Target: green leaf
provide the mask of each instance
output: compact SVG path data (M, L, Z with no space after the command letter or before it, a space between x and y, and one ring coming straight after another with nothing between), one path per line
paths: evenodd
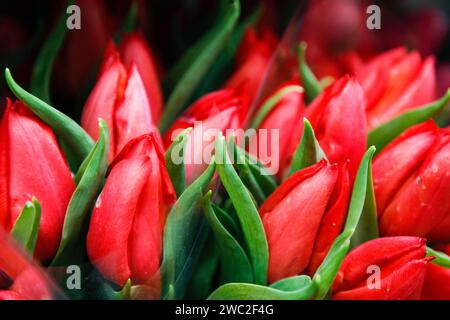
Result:
M368 144L373 145L377 148L377 152L379 152L400 134L408 128L425 121L433 117L443 110L447 105L450 99L450 89L448 89L445 95L441 98L431 103L406 112L381 125L369 132L368 139Z
M426 248L427 252L427 256L431 256L436 258L431 261L431 262L435 264L446 268L450 268L450 256L444 253L433 249L429 247Z
M312 298L316 294L317 288L315 283L311 282L310 284L300 288L300 289L293 291L284 291L274 288L260 285L241 283L231 283L223 285L214 291L208 298L210 300L307 300Z
M136 0L133 0L131 4L128 12L127 15L120 28L114 37L114 41L116 45L120 43L122 36L126 33L131 33L135 29L138 11L138 4Z
M313 278L313 283L316 283L319 289L316 298L319 299L324 299L330 289L335 277L344 258L350 248L350 241L357 227L364 208L365 200L368 188L371 183L370 178L370 164L376 148L372 146L366 152L361 162L355 179L346 222L342 233L336 238L324 260L317 270Z
M189 186L186 189L181 195L169 213L164 230L163 247L163 259L161 267L162 287L162 297L165 299L169 298L168 294L172 285L173 288L173 297L177 299L183 298L192 268L201 252L201 248L205 239L207 234L206 223L202 214L202 207L203 195L215 172L215 163L213 159L206 171Z
M304 117L304 127L302 137L300 142L294 154L289 173L290 176L297 171L312 165L316 163L326 156L324 153L315 137L313 129L309 121Z
M274 176L269 173L268 169L255 158L249 154L243 149L237 146L234 139L230 139L230 144L234 151L236 165L239 176L244 184L248 189L259 205L261 205L266 199L276 188L277 184Z
M242 241L242 232L239 227L238 225L238 221L236 221L232 218L230 214L223 209L213 203L211 203L212 206L215 214L218 219L224 228L235 238L240 242L241 239Z
M267 280L268 256L268 246L261 219L249 193L245 186L240 179L233 167L228 156L226 148L225 140L221 132L216 139L215 149L217 165L217 170L221 180L235 208L243 233L245 241L245 248L252 265L255 283L260 284L265 284Z
M124 286L123 287L120 291L115 292L115 299L118 300L126 300L130 299L131 295L131 291L132 287L131 279L128 279Z
M182 194L185 189L186 185L185 175L184 154L184 148L187 142L189 137L189 133L192 129L191 127L182 131L176 138L171 145L167 151L165 155L166 165L170 179L178 197ZM177 159L177 161L174 160Z
M65 217L61 239L58 250L52 262L52 265L57 265L71 259L73 254L73 248L81 238L81 231L87 215L101 188L108 166L107 157L109 149L109 134L107 125L101 118L99 121L99 129L100 135L98 140L87 157L83 162L74 178L76 184L76 188L68 205Z
M251 264L245 252L239 243L221 223L217 217L211 204L211 190L205 196L203 200L203 207L205 215L215 236L219 251L221 262L221 274L223 283L234 282L244 282L253 283L253 276Z
M230 72L233 68L233 62L235 58L238 47L245 32L248 27L256 23L261 13L261 8L259 5L250 16L243 21L239 23L233 31L229 39L222 50L209 69L206 75L205 75L196 89L191 101L195 100L207 93L215 90L220 87L226 80Z
M379 237L378 226L378 220L376 208L375 193L374 194L372 175L372 164L369 162L367 187L364 206L361 216L355 231L351 239L350 247L354 248L361 244L365 242Z
M28 92L18 85L12 77L10 71L7 67L5 70L5 76L7 84L16 97L24 103L35 114L43 121L48 124L60 139L62 139L71 150L76 157L77 163L81 163L88 155L94 144L91 138L76 122L64 114Z
M298 45L298 59L299 71L303 84L305 88L305 92L307 100L307 104L313 101L315 97L316 97L321 93L322 89L320 83L311 70L307 64L305 58L307 45L304 41Z
M206 299L214 287L215 276L219 265L219 254L216 243L214 240L213 235L211 232L207 239L201 254L197 263L195 266L193 274L190 280L186 296L187 299L192 299L197 300L202 299Z
M267 116L271 111L279 102L284 96L286 94L293 92L303 92L303 88L298 85L289 85L279 90L264 102L264 103L261 107L258 112L255 116L250 127L253 128L258 128L262 122Z
M63 43L66 33L67 28L66 25L67 14L63 11L54 29L42 48L36 60L32 74L31 81L31 93L40 98L47 103L51 103L50 94L50 80L53 68L54 61ZM65 8L73 3L73 0L68 0L66 4Z
M191 48L186 53L168 77L170 79L177 79L177 83L171 93L168 99L159 125L162 132L167 131L173 121L183 109L211 65L226 43L238 20L240 13L240 4L238 0L233 0L227 13L223 18L219 19L216 25Z
M294 276L282 279L270 285L270 287L276 289L284 291L295 291L306 287L310 285L312 280L311 279L308 275L297 275L299 276Z
M35 197L32 197L32 201L26 203L21 213L17 219L11 231L11 236L17 240L24 248L31 255L33 255L38 235L41 213L41 207L38 201Z

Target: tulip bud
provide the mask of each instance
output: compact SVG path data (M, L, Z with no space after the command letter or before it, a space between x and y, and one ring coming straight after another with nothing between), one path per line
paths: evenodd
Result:
M208 166L207 156L211 156L207 151L213 151L215 138L219 132L225 132L226 129L234 130L242 127L246 111L246 106L241 97L233 89L223 89L208 94L199 99L186 110L174 123L164 136L165 147L168 148L173 140L177 137L180 132L186 128L193 127L189 134L188 140L184 149L184 157L186 180L187 185L193 182Z
M98 198L94 207L87 237L87 250L90 260L106 278L120 285L124 285L130 277L133 283L143 284L151 280L159 268L162 249L162 236L167 210L175 201L175 194L166 169L163 152L154 134L147 134L131 140L122 150L111 165L109 174L102 192Z
M375 157L373 164L373 180L381 233L386 236L407 235L426 237L431 240L450 241L450 236L448 227L450 219L450 203L446 200L450 191L450 135L448 129L439 129L431 119L427 122L408 129L392 142Z
M289 146L293 143L296 145L289 149L295 149L299 141L292 140L292 136L299 136L293 133L302 129L302 118L304 105L303 100L303 89L299 86L292 82L288 82L283 84L271 95L262 103L262 107L266 105L274 99L277 99L276 103L256 125L257 129L256 136L250 142L249 152L258 157L263 164L267 164L270 161L274 161L274 157L278 157L279 166L278 177L281 178L281 176L289 164L288 161L289 159L288 154ZM275 150L271 150L272 140L273 136L271 130L278 130L278 135L279 141L275 141L278 148L278 154L273 154ZM262 147L267 150L261 150Z
M317 139L326 156L331 163L335 162L340 163L350 160L349 168L351 181L353 181L359 166L359 164L366 150L367 138L366 120L364 110L365 100L363 92L361 87L355 79L348 76L345 76L335 82L322 92L306 109L305 116L310 122L314 130ZM303 129L303 122L301 122L302 130L293 131L292 142L288 153L291 158L295 154L295 149L300 141Z
M41 261L46 261L52 258L59 246L66 209L75 188L68 165L60 149L52 130L44 124L20 102L11 103L8 99L6 108L0 126L0 226L8 231L12 229L25 204L33 195L39 200L42 210L35 253L35 257Z
M236 70L224 85L227 88L237 89L246 86L246 92L249 103L252 103L257 96L259 89L264 78L269 61L278 41L274 33L268 30L259 38L258 37L253 29L248 28L238 49Z
M426 257L425 239L414 237L389 237L371 240L357 247L346 256L339 270L332 287L333 299L340 300L393 300L418 299L420 296L428 263L431 258Z
M368 63L359 68L356 72L357 77L361 84L367 97L367 107L366 105L367 119L369 128L374 128L406 111L426 104L435 100L436 96L436 75L434 66L435 62L434 57L430 56L423 60L417 51L408 53L405 48L400 47L386 52L374 58Z
M323 160L316 164L296 172L274 191L267 199L259 210L263 223L269 247L269 260L268 279L270 283L288 277L300 274L307 270L309 274L313 274L324 258L334 240L341 231L346 216L350 192L350 185L347 165L330 165Z
M107 124L110 129L110 146L108 158L110 162L120 151L128 141L141 135L153 132L158 136L158 130L155 124L145 86L143 81L137 64L131 62L131 67L126 69L120 58L119 54L111 42L106 50L97 82L92 91L85 105L81 121L83 127L95 140L99 137L98 122L98 118L102 118Z
M157 68L153 53L140 33L135 32L129 35L125 35L119 47L120 53L126 68L131 68L133 64L135 64L141 76L147 95L154 122L158 123L161 116L163 100L160 86L160 82L157 73Z

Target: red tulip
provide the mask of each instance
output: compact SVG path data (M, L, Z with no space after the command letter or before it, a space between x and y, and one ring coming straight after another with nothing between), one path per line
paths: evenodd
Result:
M351 251L345 258L339 270L332 287L333 299L338 300L395 300L416 299L420 297L428 262L432 258L426 258L425 239L413 237L391 237L389 238L380 238L366 242Z
M52 258L59 246L66 209L74 189L74 185L70 171L52 130L31 113L21 102L10 103L9 99L0 126L0 226L9 231L20 214L26 202L31 200L33 195L37 198L42 208L40 225L35 253L36 258L42 261L46 261Z
M400 114L413 108L418 107L435 100L436 96L436 76L434 66L434 57L431 56L422 61L419 53L415 51L408 53L405 48L397 48L379 55L356 71L358 79L361 83L367 98L367 118L369 127L374 128Z
M450 269L445 267L439 266L431 263L427 267L424 284L422 292L421 299L426 300L450 300Z
M152 51L143 38L140 33L135 32L129 35L125 35L120 45L119 49L124 63L127 68L131 68L132 65L135 64L140 74L147 93L147 95L152 113L152 117L157 124L161 116L163 100L159 81L157 73L157 68Z
M307 270L312 275L326 255L333 241L341 231L346 216L350 192L350 184L347 165L329 165L323 160L318 163L295 173L274 191L264 203L259 210L263 223L269 247L269 258L268 279L270 283L274 282L283 278L300 274Z
M290 148L295 150L299 141L292 140L292 136L296 136L294 132L302 129L301 125L302 121L304 104L303 101L303 90L300 86L296 86L294 82L288 82L283 84L271 95L262 103L262 106L277 95L282 94L282 96L265 117L261 121L257 126L256 136L251 140L249 149L251 153L258 153L253 155L258 157L261 162L271 166L273 161L277 161L279 165L278 177L280 177L289 164L288 150L291 144L296 144ZM271 130L278 130L278 140L276 144L278 150L278 154L272 154L276 151L271 150L273 136ZM266 130L264 133L260 130Z
M90 260L106 278L122 286L130 277L134 283L148 283L159 269L162 249L162 234L168 207L172 205L175 200L175 194L166 170L163 151L158 142L155 134L147 134L131 140L122 150L111 165L109 174L102 192L98 198L93 211L87 238L87 250Z
M450 221L450 204L447 200L450 192L450 131L446 129L440 129L431 121L412 127L403 133L376 156L373 163L373 172L374 188L377 204L377 209L380 221L380 230L382 234L387 236L400 235L409 235L425 237L431 240L450 241L449 229Z
M119 54L111 41L106 51L97 82L90 95L84 108L81 122L84 129L95 139L99 137L98 124L98 118L102 118L108 125L110 129L110 147L108 159L111 161L120 151L128 141L141 135L153 132L158 135L158 130L155 124L150 103L146 92L146 88L143 81L137 64L131 62L131 67L127 69L121 61Z
M222 89L206 95L199 99L193 104L178 118L164 137L165 146L168 148L172 142L182 130L193 126L193 130L189 134L189 138L184 151L186 181L188 185L195 180L206 168L209 165L204 157L208 150L212 151L214 144L214 140L218 132L225 132L226 129L234 130L242 127L247 107L241 96L231 89Z
M357 169L366 149L367 139L366 119L364 112L365 99L362 89L356 80L348 76L345 76L335 82L321 93L306 109L305 116L310 122L315 132L316 137L320 145L328 159L331 163L338 162L338 163L350 160L350 175L352 182L356 175ZM296 148L301 139L303 129L293 132L292 141L288 154L291 158L294 154Z
M248 28L238 49L236 70L235 71L225 84L226 88L238 89L244 87L246 88L245 92L249 103L252 103L257 96L259 90L265 76L266 70L273 52L277 45L278 41L274 33L269 30L266 30L259 39L254 30L250 28Z

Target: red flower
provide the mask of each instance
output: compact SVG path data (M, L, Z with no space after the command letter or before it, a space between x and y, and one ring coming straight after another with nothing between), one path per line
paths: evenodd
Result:
M234 130L242 127L247 107L240 95L231 89L223 89L208 94L199 99L193 104L178 118L167 132L164 137L165 146L168 148L172 142L181 131L192 126L193 130L189 134L189 138L184 151L186 179L188 185L197 178L206 168L208 164L203 157L208 150L212 151L214 146L214 140L218 132L225 132L226 129Z
M281 177L282 173L289 167L289 161L288 150L297 148L298 142L291 137L296 135L293 133L302 129L302 120L304 104L303 101L303 91L301 87L296 86L294 82L288 82L283 84L272 93L262 104L263 105L281 93L283 95L260 122L255 129L257 130L255 138L251 139L249 151L255 156L258 156L259 160L268 166L272 165L274 161L279 163L278 177ZM278 130L278 141L275 142L278 149L278 154L274 154L275 150L271 150L273 136L271 130ZM290 147L293 142L296 145ZM265 132L260 130L266 130Z
M153 53L140 33L135 32L129 35L125 35L120 45L119 49L124 63L127 68L131 68L132 65L135 64L141 76L147 95L152 113L152 117L155 123L158 123L161 116L162 110L163 99L157 72L157 68Z
M278 41L274 33L269 30L265 31L259 39L258 37L253 29L248 28L238 49L237 58L237 65L235 71L225 84L226 89L227 88L239 89L245 87L247 101L251 104L257 96L259 90L262 82L264 80L266 71L272 54L276 47Z
M134 283L148 283L159 269L162 247L162 234L165 223L167 209L175 200L175 194L166 170L163 152L154 134L147 134L131 140L123 149L110 166L110 172L103 190L98 198L93 212L87 237L87 250L90 259L105 277L120 285L124 284L130 277Z
M374 128L385 122L406 111L433 101L436 97L436 75L434 67L434 57L431 56L422 61L420 54L416 51L408 53L405 48L400 47L386 52L374 58L368 63L360 68L356 71L358 79L361 83L367 98L367 118L369 127Z
M141 135L152 132L158 134L152 109L147 95L146 88L142 79L140 71L136 63L131 62L131 67L126 69L120 58L119 54L111 41L106 51L97 82L90 95L84 108L81 122L84 129L96 140L99 134L98 127L98 118L102 118L107 123L110 130L110 149L108 157L110 161L118 154L128 141Z
M312 275L324 258L334 240L341 231L346 216L350 192L350 184L347 165L330 165L323 161L295 173L272 193L259 210L263 223L269 247L269 261L268 278L270 283L291 276L297 275L307 270Z
M340 268L332 287L333 299L340 300L393 300L418 299L420 296L428 262L431 258L426 258L425 239L413 237L392 237L390 238L380 238L366 242L353 250L346 256Z
M12 228L16 220L19 216L26 202L31 200L32 196L36 197L40 203L42 210L39 230L35 253L36 258L42 261L46 261L52 258L59 246L66 209L75 188L70 171L56 139L51 129L44 124L28 110L26 106L19 102L12 103L8 99L6 109L0 125L0 226L8 231Z
M447 200L450 192L450 131L446 129L440 129L431 121L412 127L403 133L376 156L373 163L373 178L381 233L386 236L401 235L409 235L426 237L431 240L450 241L449 227L450 223L450 204Z
M364 112L365 99L362 89L356 80L348 76L345 76L335 82L321 93L306 109L305 116L310 122L315 132L316 137L320 145L331 164L335 162L340 163L350 160L350 175L352 182L356 175L357 169L366 149L367 139L366 119ZM303 129L303 122L301 122L301 129L293 132L292 141L288 155L292 157L299 142L300 142Z

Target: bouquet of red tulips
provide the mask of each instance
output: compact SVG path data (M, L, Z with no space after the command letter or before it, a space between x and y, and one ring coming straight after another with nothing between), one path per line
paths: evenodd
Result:
M393 35L391 25L376 24L378 6L367 11L368 3L350 0L302 1L292 17L286 20L282 13L295 11L273 1L221 1L207 31L191 40L184 53L170 50L179 60L166 65L147 34L149 3L120 1L121 21L103 1L66 1L54 11L62 12L45 35L46 41L38 48L29 84L20 65L5 65L5 84L0 130L0 299L283 299L296 300L329 299L450 299L450 133L448 64L435 57L449 27L441 11L430 8L406 15L396 24L408 26ZM168 15L163 17L178 22L188 30L193 18ZM425 35L417 31L429 22L434 31ZM405 47L411 33L417 37ZM380 14L391 9L386 3ZM16 30L11 22L9 32Z

